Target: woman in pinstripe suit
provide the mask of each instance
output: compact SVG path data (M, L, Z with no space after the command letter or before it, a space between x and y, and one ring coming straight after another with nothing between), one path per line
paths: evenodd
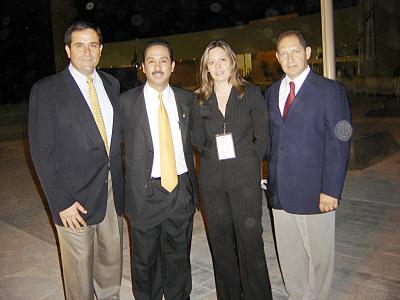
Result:
M263 246L261 219L262 215L260 181L260 167L267 145L267 132L268 128L266 104L261 94L259 87L247 82L239 75L236 55L226 41L217 40L209 43L202 56L200 65L201 87L196 91L198 102L195 106L193 120L193 144L199 150L201 157L200 186L203 206L203 211L209 244L213 260L218 299L223 300L247 299L252 300L272 299L271 290Z

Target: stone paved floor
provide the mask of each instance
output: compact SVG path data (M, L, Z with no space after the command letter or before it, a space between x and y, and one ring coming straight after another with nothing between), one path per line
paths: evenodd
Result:
M400 300L400 152L376 164L361 171L350 171L346 180L342 202L337 214L337 223L335 272L331 299ZM0 300L40 300L63 299L62 284L57 248L53 230L46 212L46 206L36 185L31 169L24 139L0 142ZM192 299L203 300L212 300L216 299L211 259L200 214L198 212L195 217L191 258L192 262L193 284ZM264 216L263 220L265 248L273 291L274 299L286 299L274 249L269 214L264 203ZM400 144L400 119L369 119L363 121L370 131L389 130ZM130 287L130 267L127 229L125 224L124 259L123 281L121 292L121 300L133 299Z

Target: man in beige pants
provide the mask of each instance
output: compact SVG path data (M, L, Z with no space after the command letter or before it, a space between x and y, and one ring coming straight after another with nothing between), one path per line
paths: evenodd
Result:
M121 138L121 122L116 105L119 95L119 82L113 77L103 72L95 70L101 55L102 39L100 30L92 24L84 22L78 22L71 25L65 33L65 49L70 61L69 66L60 72L37 82L32 88L29 106L29 139L31 153L34 165L49 204L58 234L62 262L65 293L67 300L81 299L85 300L94 299L95 293L98 300L118 299L122 275L122 243L123 181L120 142Z
M351 116L346 94L343 86L337 82L323 78L311 70L307 62L312 52L300 31L284 31L278 38L276 56L285 74L280 81L273 84L266 92L266 98L268 102L271 140L271 148L268 154L269 164L268 199L272 207L279 260L286 289L291 299L324 300L328 298L333 275L335 230L335 213L342 191L349 157L350 139L352 131L350 123Z

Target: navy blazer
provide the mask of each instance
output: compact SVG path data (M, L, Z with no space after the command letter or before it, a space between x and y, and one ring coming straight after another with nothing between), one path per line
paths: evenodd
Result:
M104 218L107 206L108 174L111 171L114 200L118 216L123 214L123 181L121 151L121 133L122 127L117 105L119 94L119 82L109 74L97 71L102 80L103 84L114 110L112 135L109 158L106 152L101 136L89 107L77 84L67 68L63 71L45 78L34 84L31 91L29 103L29 140L32 159L56 224L62 225L59 213L69 207L77 201L87 210L87 214L81 214L87 225L99 224Z
M275 82L266 92L266 99L268 103L269 111L271 146L267 155L269 163L268 168L268 197L270 205L274 208L283 209L287 212L295 214L312 214L321 213L319 206L320 192L340 200L348 163L350 146L351 126L351 115L345 90L342 85L334 81L326 79L318 75L311 70L297 94L285 120L282 117L279 108L279 90L281 81Z
M126 213L129 218L131 223L135 225L136 217L142 212L145 202L153 193L153 186L151 183L151 175L154 153L153 144L143 90L144 86L140 86L129 90L121 94L120 101L121 112L123 121L123 128L125 144L125 172L126 182L125 189ZM193 102L195 98L194 93L172 86L178 111L184 154L189 176L191 181L194 192L193 198L196 202L198 193L197 182L194 166L193 155L191 143L193 106Z

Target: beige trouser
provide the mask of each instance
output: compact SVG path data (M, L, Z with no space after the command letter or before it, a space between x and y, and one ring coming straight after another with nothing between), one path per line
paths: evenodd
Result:
M283 278L290 300L309 300L313 299L318 300L323 300L328 299L333 275L334 265L335 229L335 211L323 214L305 215L297 215L288 213L282 210L273 209L273 213L278 253Z
M74 232L67 228L56 225L60 246L64 282L65 294L67 300L94 300L94 293L98 300L118 300L122 276L122 217L118 217L115 210L112 188L111 178L109 175L108 196L106 214L104 219L100 224L86 226L78 232Z

